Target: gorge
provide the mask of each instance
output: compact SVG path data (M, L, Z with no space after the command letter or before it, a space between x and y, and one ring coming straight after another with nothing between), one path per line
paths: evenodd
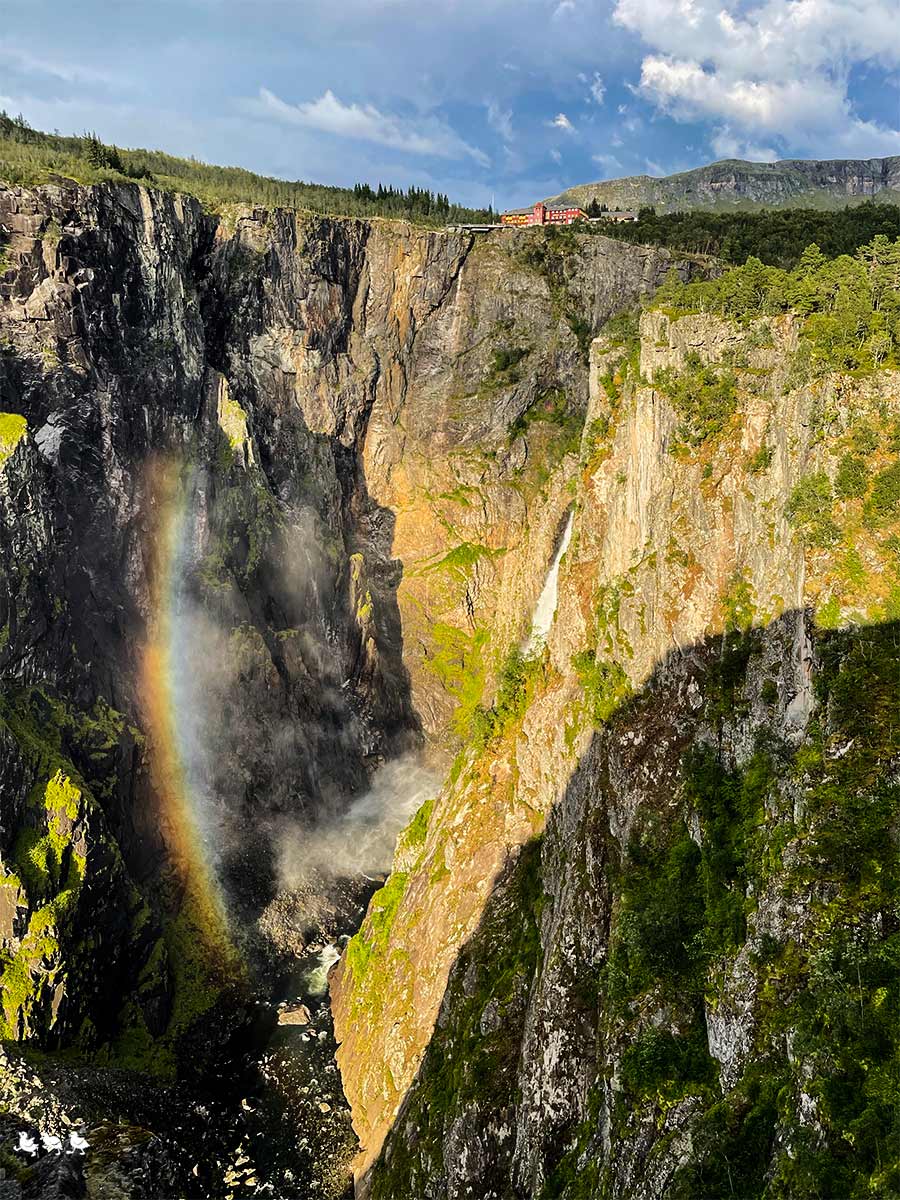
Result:
M712 303L719 263L574 231L512 230L480 237L394 223L233 206L212 214L192 198L125 183L0 188L0 797L4 1195L446 1198L891 1195L897 1191L897 831L900 406L892 343L852 368L819 356L805 308L768 304L772 281L734 275L742 306ZM21 1131L86 1138L84 1155L17 1154Z

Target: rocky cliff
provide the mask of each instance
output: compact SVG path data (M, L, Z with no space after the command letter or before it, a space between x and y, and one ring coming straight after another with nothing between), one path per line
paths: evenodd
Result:
M48 1049L69 1047L91 1061L170 1075L199 1070L233 1027L265 956L303 947L303 906L276 920L270 905L284 887L278 851L285 829L304 836L341 816L381 761L426 744L436 763L450 756L495 673L495 648L521 636L552 549L584 423L590 339L608 318L657 286L674 262L668 254L596 239L512 233L481 240L409 227L257 210L211 216L192 200L127 185L0 190L0 715L2 819L0 910L4 1036Z
M104 1196L227 1195L239 1187L340 1197L347 1140L331 1061L327 1011L291 1010L281 1065L267 1052L249 1102L231 1067L262 1001L347 924L366 874L382 875L366 823L386 787L404 812L403 777L377 768L412 756L444 779L399 835L393 868L330 980L340 1071L359 1141L358 1193L376 1198L889 1195L897 1191L897 621L900 617L900 379L882 364L892 339L870 339L866 370L819 370L792 313L738 323L668 306L678 282L711 266L571 231L506 231L485 237L265 210L207 213L193 201L128 185L0 190L0 952L3 1040L27 1044L1 1061L0 1167L16 1198L88 1186ZM31 1174L9 1149L23 1121L61 1138L84 1126L96 1151L70 1180L42 1159ZM562 547L555 618L543 645L523 654L535 604ZM616 319L669 276L666 292L640 319Z
M591 349L590 402L578 459L564 462L551 482L575 508L574 532L561 568L558 608L545 653L502 676L493 706L438 795L401 837L392 875L348 951L332 988L343 1080L362 1146L359 1193L376 1197L592 1197L861 1195L896 1191L897 1004L897 656L900 415L897 372L809 377L797 353L800 323L790 315L743 324L652 310L642 316L638 340L596 340ZM726 372L735 389L726 406L686 407L677 383L706 364Z
M631 210L647 205L656 207L658 211L769 207L803 207L833 209L875 197L895 203L900 195L900 159L895 157L861 160L783 160L772 163L761 163L730 159L666 177L637 176L574 186L550 200L587 206L594 199L612 209Z

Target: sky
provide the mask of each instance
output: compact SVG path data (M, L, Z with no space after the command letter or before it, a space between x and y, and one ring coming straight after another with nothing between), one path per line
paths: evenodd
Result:
M155 148L286 178L345 185L361 182L428 187L469 205L521 206L577 183L634 174L664 175L722 158L869 157L900 154L900 0L417 0L30 0L0 0L0 108L24 115L35 127L69 133L93 130L107 143Z

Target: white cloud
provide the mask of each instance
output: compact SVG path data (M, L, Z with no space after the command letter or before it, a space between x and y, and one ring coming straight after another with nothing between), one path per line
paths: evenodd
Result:
M643 58L637 92L661 110L679 120L713 121L712 145L718 154L734 151L769 159L775 152L768 139L787 142L808 152L862 155L900 152L900 132L862 119L851 104L848 89L852 68L869 63L888 70L900 65L900 14L896 0L761 0L748 4L739 0L616 0L613 19L642 38L651 51Z
M606 175L621 174L623 170L621 162L615 155L598 153L592 156L593 161L597 163L604 168Z
M771 147L750 142L734 133L730 127L724 126L714 130L710 143L717 158L724 159L740 159L753 161L772 162L777 160L779 156L778 152Z
M98 70L83 63L38 56L3 40L0 44L0 63L6 62L11 68L20 70L23 74L47 77L61 82L82 84L121 85L126 82L125 76L111 73L105 70Z
M494 101L488 101L486 105L488 125L507 142L512 141L514 137L512 122L512 111L508 109L503 109Z
M559 129L569 134L575 134L575 128L565 113L560 112L552 120L548 122L549 126Z
M603 105L606 91L606 87L604 81L599 72L595 72L589 88L590 92L590 98L598 105Z
M562 157L561 153L558 149L552 148L549 152L551 159L558 164L560 164L562 160Z
M466 143L443 121L433 116L414 121L382 113L372 105L345 104L328 88L318 100L293 105L287 103L266 88L261 88L258 100L246 101L244 108L255 115L273 117L281 121L336 136L370 142L410 153L453 159L468 157L482 165L489 165L489 159L481 150Z

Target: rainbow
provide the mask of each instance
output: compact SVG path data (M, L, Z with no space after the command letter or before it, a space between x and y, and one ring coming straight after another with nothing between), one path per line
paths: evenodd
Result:
M147 465L146 494L153 517L149 542L150 615L140 658L140 696L146 731L152 784L159 807L160 822L170 857L194 916L211 940L228 947L226 910L214 867L206 797L198 784L193 741L190 736L195 724L195 714L190 710L185 682L189 677L190 665L183 611L183 579L189 560L194 521L188 499L189 491L178 465L170 460L156 460Z

